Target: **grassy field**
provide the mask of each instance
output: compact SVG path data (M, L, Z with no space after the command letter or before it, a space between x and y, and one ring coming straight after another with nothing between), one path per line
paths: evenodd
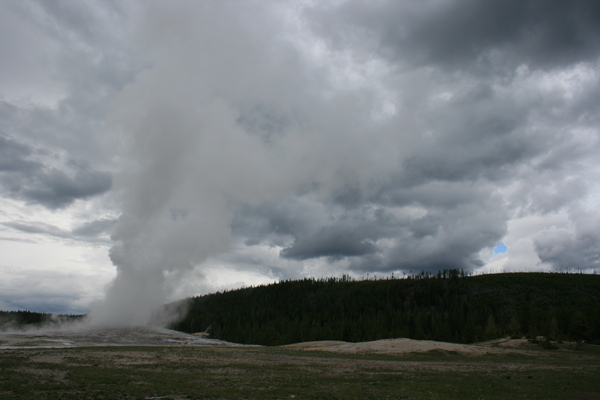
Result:
M57 349L18 349L0 350L0 398L5 399L585 399L600 399L600 350L595 346L585 346L580 350L571 349L545 350L537 347L529 352L470 356L439 351L398 355L343 354L268 347L119 347L113 346Z

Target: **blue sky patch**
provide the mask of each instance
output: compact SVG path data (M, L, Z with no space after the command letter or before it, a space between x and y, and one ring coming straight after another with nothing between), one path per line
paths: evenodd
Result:
M494 254L497 254L504 253L507 251L507 247L501 240L493 250Z

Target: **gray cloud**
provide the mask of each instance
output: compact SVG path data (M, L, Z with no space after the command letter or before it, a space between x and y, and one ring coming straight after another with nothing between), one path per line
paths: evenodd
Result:
M107 171L113 168L111 157L112 145L105 134L110 127L106 122L110 106L109 100L133 75L126 59L128 42L119 37L128 28L124 21L128 8L117 3L100 6L91 2L63 2L26 1L2 3L3 38L0 42L0 53L5 61L5 72L0 79L4 90L0 94L0 149L2 153L0 185L5 196L54 209L67 207L78 199L87 199L107 192L111 186L111 175Z
M21 267L17 273L6 268L0 267L0 271L5 277L10 275L11 279L0 282L0 303L4 309L15 310L33 310L46 313L81 314L87 312L87 305L82 304L82 298L89 297L89 284L81 284L72 273L68 274L58 271L37 270Z
M332 261L350 258L350 268L356 272L374 272L423 269L434 271L440 268L461 268L470 270L484 265L478 254L482 248L491 247L506 233L507 212L502 198L495 193L492 186L480 185L474 186L470 183L438 181L412 187L389 185L373 198L370 206L354 207L347 208L344 204L333 204L327 205L309 202L286 201L246 211L236 218L233 233L249 238L246 243L252 245L263 244L282 247L281 256L288 259L303 260L322 258Z
M471 201L457 204L453 208L431 209L429 214L413 223L409 229L410 234L400 240L386 261L388 270L406 269L435 271L444 268L455 268L471 270L484 265L478 254L481 249L493 246L506 232L506 217L503 213L502 205L497 198L492 197L487 199L483 198L472 197Z
M0 105L0 183L5 197L64 211L77 200L96 199L106 193L121 215L115 225L111 219L92 220L65 232L40 223L17 221L5 225L24 233L99 241L111 230L114 245L110 253L119 275L96 312L98 320L143 321L152 306L160 305L190 271L199 275L214 262L283 279L307 274L382 273L459 268L474 270L487 264L492 247L506 236L514 240L514 221L536 220L537 234L520 242L523 252L509 246L506 256L563 269L576 264L596 268L597 216L600 85L600 7L592 2L494 1L350 2L316 3L292 7L282 2L144 2L140 3L50 2L6 3L0 28L12 33L15 40L0 39L0 55L9 60L6 68L16 79L1 80L7 89ZM45 88L42 103L27 103L33 87ZM570 223L553 230L554 221L568 214ZM50 60L43 67L33 61L38 53ZM141 304L148 304L148 312L134 316Z
M29 147L21 143L19 143L7 137L0 135L0 172L31 172L40 168L40 164L26 159L34 152Z
M389 265L415 269L428 269L447 264L472 269L481 264L476 252L503 236L509 219L538 214L550 215L575 208L598 187L592 183L598 175L594 160L599 149L596 130L598 76L594 72L600 56L600 7L588 2L560 2L551 4L535 1L496 2L486 3L468 1L428 2L417 5L383 1L375 3L346 2L336 6L316 6L307 10L312 30L337 51L353 54L356 58L382 61L391 69L387 88L396 91L398 116L410 121L419 133L412 149L390 180L369 200L389 205L415 204L427 210L428 216L411 223L410 235L403 235L403 226L398 226L398 237L403 239L395 252L368 262L384 269ZM535 248L541 260L563 270L573 263L577 254L586 257L577 263L589 266L597 250L586 237L566 228L562 233L537 240ZM440 230L452 231L454 224L465 219L452 211L466 205L469 226L474 230L457 242L446 241ZM492 201L479 211L478 199L485 199L480 189L504 194L504 201ZM452 189L453 185L467 189L462 198ZM470 243L466 236L477 238Z
M353 235L346 231L331 229L322 229L317 232L302 240L298 240L291 246L282 250L281 257L302 260L323 257L328 257L333 259L345 257L351 257L367 255L376 251L376 246L371 242L360 237L360 235Z
M53 225L39 222L35 223L25 222L8 222L1 224L5 226L23 233L40 235L49 237L94 243L109 243L109 235L117 220L110 219L99 219L101 220L88 221L81 224L70 230L60 228Z
M600 266L600 245L598 242L598 226L600 226L600 216L588 209L581 207L576 207L569 214L570 220L574 226L573 229L563 228L556 228L548 230L539 234L535 240L535 248L541 260L550 264L558 270L583 271L599 270Z
M357 40L370 47L391 61L400 65L441 67L445 69L495 72L511 70L524 63L536 67L560 67L574 62L595 61L600 47L600 8L597 3L585 1L557 2L549 3L537 0L523 1L515 0L507 1L481 2L469 0L456 0L443 2L430 1L419 5L387 1L366 4L362 2L347 2L338 7L327 7L311 9L309 15L315 28L339 48L355 45Z
M380 229L372 225L374 221L367 219L368 217L359 213L348 213L337 218L331 218L319 228L311 227L311 230L300 232L295 236L295 240L290 246L281 250L281 257L299 260L324 257L335 259L363 256L379 251L375 243L382 233Z
M99 219L101 220L90 221L85 223L78 227L73 230L73 234L78 237L89 238L96 238L110 233L113 227L117 221L113 219Z
M111 187L111 176L107 173L94 171L85 166L77 165L72 177L68 175L64 172L54 168L43 172L26 183L20 188L15 188L17 195L23 197L25 200L39 203L51 208L56 208L68 205L75 200L88 198L106 192Z
M109 173L93 170L87 163L68 160L61 167L65 170L52 166L47 166L39 161L35 161L37 151L28 146L6 137L0 137L0 153L3 157L3 161L0 167L0 183L5 195L32 203L40 204L53 209L67 206L77 199L84 199L104 193L110 189L112 179Z
M536 154L543 145L535 141L534 134L525 130L525 122L527 118L530 104L521 104L505 94L499 94L487 85L462 94L448 101L441 110L432 110L432 121L429 125L431 136L420 142L405 163L405 175L412 179L428 181L432 179L447 180L476 180L480 178L495 180L512 175L511 170L515 165L525 162Z
M33 225L25 223L19 222L10 222L3 224L6 226L24 233L40 234L50 236L58 237L63 238L68 237L68 232L64 230L48 224L39 224Z
M111 126L108 117L111 107L111 98L133 77L128 34L131 7L117 2L98 3L84 1L75 3L58 1L5 2L0 5L0 55L4 62L0 81L0 194L6 201L4 218L5 236L2 240L16 240L41 246L40 253L44 253L51 243L63 247L59 254L75 259L69 252L84 244L92 249L105 247L109 241L110 222L94 220L107 214L107 194L112 187L112 173L114 169L115 144L110 137ZM28 283L22 286L28 297L39 296L40 301L30 302L23 298L13 303L39 311L46 310L44 303L71 309L69 304L79 299L77 310L89 310L88 291L100 292L103 288L91 288L87 281L90 277L84 272L65 287L49 272L47 285L56 287L46 290ZM55 275L61 275L61 268L69 269L69 265L50 258L44 262L56 266ZM66 217L75 228L64 229L51 224ZM87 261L100 270L108 267L102 257ZM15 255L12 259L17 260L26 256ZM23 268L34 268L29 262ZM39 206L49 210L41 212Z

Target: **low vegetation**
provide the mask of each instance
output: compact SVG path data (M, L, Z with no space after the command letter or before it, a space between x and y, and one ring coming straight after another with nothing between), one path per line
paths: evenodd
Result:
M531 399L591 399L600 397L597 381L600 371L600 353L596 346L586 345L580 350L565 348L549 352L532 344L528 353L469 356L438 351L428 353L392 355L338 354L269 347L98 347L55 349L22 349L0 350L0 399L237 399L484 399L526 398Z

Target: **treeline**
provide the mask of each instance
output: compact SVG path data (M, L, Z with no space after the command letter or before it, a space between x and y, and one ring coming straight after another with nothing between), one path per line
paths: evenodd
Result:
M28 327L57 326L68 321L75 321L83 317L83 315L61 315L23 311L0 311L0 330L15 329L27 328Z
M400 279L354 281L348 277L323 279L304 279L217 293L188 299L189 307L186 316L171 328L189 333L208 331L211 337L239 343L273 345L319 340L340 340L354 342L401 337L463 343L471 343L505 336L534 338L542 336L550 340L573 340L600 343L600 275L544 273L520 273L468 276L451 269L434 275L422 274L418 276Z

